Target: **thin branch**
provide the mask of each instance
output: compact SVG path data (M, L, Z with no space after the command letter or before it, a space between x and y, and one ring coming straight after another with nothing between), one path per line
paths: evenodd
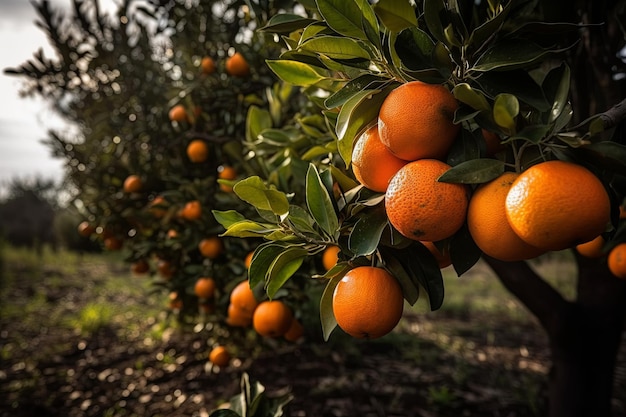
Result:
M611 128L617 126L621 120L626 119L626 98L619 103L614 106L605 112L599 114L598 116L603 122L604 129L606 130Z

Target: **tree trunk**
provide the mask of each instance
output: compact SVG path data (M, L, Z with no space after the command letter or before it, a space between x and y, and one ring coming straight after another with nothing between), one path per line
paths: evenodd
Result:
M611 404L616 358L619 350L626 309L626 282L612 276L603 262L577 257L578 273L578 292L575 302L567 301L525 263L506 263L489 258L485 259L505 286L536 316L549 337L552 363L548 384L549 417L611 417Z

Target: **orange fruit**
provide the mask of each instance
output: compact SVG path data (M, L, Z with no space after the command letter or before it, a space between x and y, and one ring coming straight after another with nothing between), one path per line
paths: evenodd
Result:
M501 151L505 149L505 145L501 144L501 138L495 133L487 130L483 128L481 132L485 141L486 149L486 156L492 156Z
M333 313L340 328L353 337L360 338L374 339L385 335L395 328L402 316L404 303L402 290L397 280L388 272L382 268L367 266L362 266L351 270L343 277L334 290L332 302Z
M390 222L401 234L410 239L424 241L438 241L450 237L461 228L465 221L468 202L466 185L439 182L438 178L451 168L446 163L433 159L423 159L408 163L392 178L385 196L385 209Z
M225 67L227 73L232 76L241 77L247 77L250 73L250 69L249 65L244 57L241 53L237 52L226 60Z
M198 246L201 255L207 258L214 259L220 256L224 249L223 244L220 238L216 236L211 237L207 238L201 240Z
M384 100L379 112L378 121L378 128L380 139L390 150L398 158L409 161L428 158L444 158L458 134L460 126L453 123L454 114L458 107L458 103L452 94L443 85L429 84L418 81L413 81L401 85L390 93Z
M120 250L122 248L123 244L122 240L118 238L114 237L109 237L104 239L104 245L107 250L114 251Z
M166 209L163 206L167 203L164 197L159 195L160 196L156 196L148 205L150 213L154 216L154 217L159 218L163 217L166 213Z
M184 106L179 104L180 105L176 105L170 109L168 116L171 121L181 122L185 122L188 120L188 116L186 110Z
M125 180L123 184L123 191L126 193L136 193L140 191L143 185L141 180L139 176L137 175L129 175Z
M587 242L580 244L575 247L576 251L581 255L588 258L599 258L604 255L603 248L605 241L601 235Z
M173 275L174 273L174 269L172 265L169 261L163 260L159 260L157 263L157 269L159 273L162 277L166 279L170 279Z
M274 300L270 301L264 301L259 304L255 310L253 316L253 327L257 333L264 337L277 337L284 336L289 329L293 320L293 314L290 308L283 302L279 300Z
M79 234L84 237L88 237L92 235L95 231L95 227L93 227L88 221L84 221L79 224L77 229L78 229Z
M619 219L625 219L626 217L626 208L622 205L620 205L619 208Z
M186 152L188 157L191 162L196 163L200 163L204 162L208 159L209 149L205 141L200 139L195 139L190 142L187 147Z
M150 269L150 265L145 259L141 259L136 261L131 264L131 272L138 275L147 273Z
M507 220L505 209L505 203L509 190L519 174L511 172L506 172L495 179L478 187L474 192L469 203L467 218L468 229L475 243L488 256L504 261L515 261L533 258L541 255L544 251L527 243L516 234Z
M288 341L295 342L299 340L303 337L304 333L304 328L302 324L299 320L294 317L287 332L284 334L284 338Z
M531 245L547 251L565 249L590 240L601 234L610 220L610 199L601 181L590 171L582 166L569 162L554 160L537 164L522 172L512 185L507 196L505 206L507 219L515 232L525 241Z
M202 58L200 66L203 74L209 75L215 72L216 67L214 61L211 57L207 56L206 56Z
M252 318L253 312L249 314L245 311L239 308L231 303L228 307L226 323L231 326L236 327L246 327L252 325Z
M246 256L244 260L244 265L248 270L251 264L254 253L254 251L250 251Z
M378 128L375 124L361 134L354 146L352 154L352 168L354 175L359 182L367 188L379 192L385 192L391 179L399 169L403 167L407 162L395 156L389 150L381 141L378 132Z
M200 202L196 200L192 200L194 201L187 202L183 208L181 212L181 217L187 220L197 220L201 218L202 212L202 208Z
M216 286L215 279L208 277L200 277L196 282L194 288L194 292L197 297L205 299L213 298L215 294Z
M239 283L232 291L230 295L230 302L235 308L239 310L247 316L252 317L253 314L258 305L258 301L256 299L252 290L251 289L247 280L246 280Z
M428 241L420 241L431 253L437 262L440 269L446 268L452 264L449 248L446 246L443 251L444 252L440 251L438 247L432 242Z
M327 271L337 264L338 260L338 254L341 249L337 246L328 246L324 251L322 255L322 262L324 267Z
M607 261L609 269L614 276L621 279L626 279L626 243L620 243L611 249L609 253Z
M170 292L168 297L170 309L174 310L178 310L182 309L183 305L182 299L180 299L177 292L173 291L174 292Z
M174 239L178 237L178 233L177 230L173 229L169 229L167 233L167 238L170 239Z
M218 167L218 178L226 180L235 180L237 177L237 172L234 168L230 166L226 166L222 165L223 166ZM220 184L220 189L225 192L233 192L233 187L229 185L224 184Z
M217 346L213 348L209 354L209 359L213 364L218 366L223 367L228 365L230 361L230 355L227 349L223 346Z

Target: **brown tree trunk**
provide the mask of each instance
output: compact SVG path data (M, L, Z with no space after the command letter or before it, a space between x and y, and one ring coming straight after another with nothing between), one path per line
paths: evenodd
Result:
M616 357L619 350L626 309L626 282L612 276L602 261L577 258L578 272L578 295L573 302L566 300L534 271L527 263L507 263L487 258L487 262L507 288L536 316L549 337L552 363L549 379L549 417L611 417L611 404Z

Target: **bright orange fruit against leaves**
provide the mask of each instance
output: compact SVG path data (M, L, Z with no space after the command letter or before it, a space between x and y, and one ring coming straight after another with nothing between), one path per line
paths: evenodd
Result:
M217 346L213 348L209 354L209 360L215 365L222 367L227 366L230 361L230 355L227 349L223 346Z
M381 140L396 157L409 161L428 158L442 159L446 155L459 132L460 126L453 123L454 114L458 107L458 103L452 94L442 85L428 84L416 81L403 84L391 92L384 101L380 109L378 120L378 128Z
M172 121L181 122L185 122L189 119L188 118L186 110L184 106L179 104L180 105L176 105L170 109L169 114L169 119Z
M607 261L609 269L614 276L621 279L626 279L626 243L620 243L610 250Z
M196 282L194 288L194 292L197 297L205 299L213 298L215 294L216 286L215 280L213 278L205 277L200 277Z
M218 167L218 178L225 180L235 180L237 177L237 171L233 167L225 165L221 165L223 166ZM224 184L220 184L220 189L225 192L233 192L233 187L229 185Z
M226 323L230 326L237 327L246 327L252 325L252 317L253 313L248 313L240 309L235 305L231 303L228 307Z
M395 156L389 150L380 140L378 132L378 127L375 125L366 130L358 139L353 149L352 158L352 168L354 175L359 182L366 187L374 191L381 192L385 192L391 179L407 162Z
M501 144L501 139L496 133L489 131L485 129L481 129L482 134L485 141L486 147L486 156L492 156L501 151L505 149L505 145Z
M246 256L244 260L244 264L247 269L249 269L250 265L251 265L252 259L254 255L254 251L250 251Z
M215 64L214 60L210 57L206 56L202 58L201 63L201 70L203 74L209 75L215 72L216 67Z
M424 159L408 163L391 180L385 196L385 209L390 222L401 234L410 239L424 241L438 241L450 237L461 228L465 221L468 202L466 185L439 182L438 178L451 168L446 163L433 159Z
M249 282L246 280L239 283L232 291L230 297L230 303L243 313L251 317L258 305L258 301L256 299L252 290L250 289Z
M433 242L427 241L420 241L431 253L437 262L440 269L450 266L452 262L449 249L447 245L443 248L443 253Z
M91 226L89 222L85 221L82 221L78 226L78 231L80 235L84 237L88 237L95 233L95 227Z
M199 251L203 256L207 258L214 259L220 256L224 249L223 244L220 238L216 236L211 237L207 238L201 240L198 246Z
M190 142L187 147L186 152L188 157L190 161L196 163L200 163L205 162L208 158L209 153L209 149L205 141L200 139L195 139Z
M301 322L297 318L293 318L290 326L287 332L284 334L284 338L288 341L295 342L299 340L303 337L304 333L304 328Z
M293 320L293 314L290 308L283 302L279 300L274 300L270 301L264 301L260 303L254 311L253 320L253 327L258 334L265 337L278 337L283 336L288 332Z
M237 52L227 59L225 64L225 68L227 73L232 76L241 77L247 77L250 73L250 68L248 63L242 54Z
M505 209L505 203L509 190L519 174L511 172L505 172L497 178L478 187L474 192L470 200L467 217L467 223L470 234L477 245L486 255L504 261L515 261L534 258L546 252L527 243L518 236L513 230L507 219Z
M580 244L575 247L576 251L581 255L588 258L601 258L604 254L603 250L602 250L605 243L604 237L600 235L590 241Z
M125 193L135 193L139 192L142 188L142 182L139 176L137 175L129 175L125 180L123 184L123 189Z
M334 290L332 302L333 313L340 328L353 337L374 339L385 335L395 328L402 316L404 303L402 290L397 280L384 269L370 266L362 266L351 270L345 275Z
M194 201L187 202L181 211L181 215L184 219L189 220L197 220L201 218L202 212L202 208L200 202L196 200L192 200Z
M522 172L512 185L507 196L505 206L507 219L515 232L528 243L543 250L562 250L593 239L604 231L610 219L610 200L603 184L592 172L580 165L563 161L554 160L537 164Z
M341 249L337 246L328 246L324 251L322 255L322 262L324 267L327 271L337 264L338 260L338 254Z

